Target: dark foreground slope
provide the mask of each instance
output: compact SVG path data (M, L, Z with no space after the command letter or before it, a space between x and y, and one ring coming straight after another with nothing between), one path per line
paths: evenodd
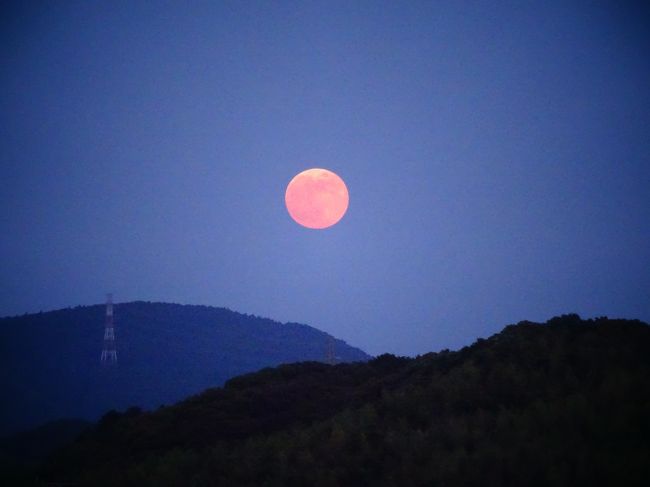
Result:
M411 360L385 355L366 363L331 366L315 363L288 365L233 379L222 389L213 389L175 405L148 414L133 410L121 415L110 414L72 445L56 454L41 473L43 479L97 486L263 486L303 485L308 486L366 485L407 486L501 486L650 485L650 326L637 321L609 320L583 321L571 314L541 325L526 322L507 327L500 333L456 352L431 353Z
M220 386L230 377L284 363L323 359L330 335L308 326L294 323L285 324L220 308L159 303L134 302L115 305L115 320L118 360L117 367L102 367L99 360L102 346L105 306L99 305L0 319L0 436L61 418L77 418L94 420L110 409L124 409L135 404L148 409L172 403L210 387ZM369 356L337 339L336 353L342 361L368 360Z

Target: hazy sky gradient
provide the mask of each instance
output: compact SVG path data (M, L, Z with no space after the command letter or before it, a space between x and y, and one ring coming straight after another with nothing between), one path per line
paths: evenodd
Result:
M650 319L650 17L642 2L451 2L30 2L4 3L0 15L0 316L101 302L110 290L118 301L145 300L216 305L276 319L309 323L372 353L414 354L461 346L521 319L542 320L564 312ZM339 225L324 231L308 230L291 221L284 206L284 188L295 174L311 166L335 170L348 184L351 206Z

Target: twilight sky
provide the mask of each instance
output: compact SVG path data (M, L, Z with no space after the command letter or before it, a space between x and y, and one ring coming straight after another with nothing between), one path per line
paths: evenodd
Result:
M328 2L4 2L0 17L0 316L102 302L110 290L118 301L145 300L214 305L284 321L305 322L375 354L386 352L409 355L465 345L521 319L544 320L560 313L650 319L650 12L641 2L612 1ZM284 188L295 174L311 166L332 169L344 179L350 192L350 209L338 225L326 230L310 230L293 223L284 206Z

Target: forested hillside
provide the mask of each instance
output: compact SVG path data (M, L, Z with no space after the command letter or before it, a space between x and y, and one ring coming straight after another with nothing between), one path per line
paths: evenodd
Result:
M172 403L210 387L220 386L229 378L265 367L306 360L324 360L330 335L309 326L295 323L279 323L272 320L238 313L222 308L161 303L134 302L115 305L115 323L118 359L117 367L101 367L100 359L104 329L105 305L88 306L0 319L0 388L3 398L0 404L0 436L64 418L96 420L109 409L123 409L135 405L148 409ZM339 361L367 360L370 356L340 340L335 340L335 351Z
M316 363L287 365L232 379L222 388L212 389L169 407L146 413L136 409L108 414L75 443L55 454L41 471L41 479L95 486L340 486L503 486L650 485L650 326L637 321L599 319L583 321L575 315L566 315L542 324L524 322L506 327L502 332L456 352L443 351L409 359L384 355L366 363L331 365Z

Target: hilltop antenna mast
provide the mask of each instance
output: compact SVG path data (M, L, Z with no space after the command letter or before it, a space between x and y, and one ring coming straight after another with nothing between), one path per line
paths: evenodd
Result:
M115 343L115 336L113 318L113 307L112 294L108 293L107 296L106 308L105 325L103 344L103 348L100 360L102 364L113 365L117 363L117 355Z

